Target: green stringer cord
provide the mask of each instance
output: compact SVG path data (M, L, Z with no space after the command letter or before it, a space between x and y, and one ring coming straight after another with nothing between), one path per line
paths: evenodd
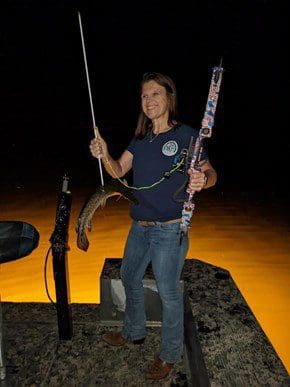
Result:
M117 175L115 171L110 163L108 159L107 158L106 162L109 166L115 176L116 179L122 184L126 187L130 189L137 190L145 190L150 189L156 186L168 178L183 164L184 160L182 160L173 168L169 171L164 173L164 176L159 180L152 184L148 186L139 187L129 186L125 181L120 179Z

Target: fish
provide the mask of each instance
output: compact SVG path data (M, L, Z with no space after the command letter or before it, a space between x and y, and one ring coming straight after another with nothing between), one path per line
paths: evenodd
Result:
M77 247L83 251L87 251L89 247L89 242L86 234L86 230L91 231L91 222L94 214L96 210L100 207L104 207L108 198L112 196L122 196L131 202L137 205L139 204L139 200L135 197L131 189L124 184L128 185L124 179L123 183L118 179L112 179L103 185L105 186L98 186L96 190L88 199L84 204L79 214L76 226L77 240Z

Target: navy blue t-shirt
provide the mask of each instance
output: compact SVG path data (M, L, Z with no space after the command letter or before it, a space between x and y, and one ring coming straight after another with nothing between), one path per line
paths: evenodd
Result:
M172 169L174 160L184 148L188 149L191 136L193 136L195 140L198 136L199 132L191 127L184 124L180 124L175 126L165 133L161 133L157 136L149 134L140 140L134 138L129 145L127 149L133 156L133 186L140 187L149 186L162 178L164 174ZM174 201L173 196L177 189L184 183L185 177L183 173L176 171L171 176L152 188L141 190L134 190L134 194L140 201L140 205L131 204L130 216L135 220L158 221L162 222L181 217L183 204ZM206 152L204 150L201 159L202 160L207 158Z

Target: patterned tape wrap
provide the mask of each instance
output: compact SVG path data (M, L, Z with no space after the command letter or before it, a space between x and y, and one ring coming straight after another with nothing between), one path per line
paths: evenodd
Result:
M197 167L198 163L202 150L202 145L204 138L208 138L211 137L215 114L222 78L222 74L224 70L220 63L220 65L213 68L210 87L208 97L199 135L194 146L193 156L191 162L190 168L193 169ZM190 225L190 222L195 206L193 202L193 197L194 193L190 193L188 199L184 203L182 213L181 227L181 231L186 234Z

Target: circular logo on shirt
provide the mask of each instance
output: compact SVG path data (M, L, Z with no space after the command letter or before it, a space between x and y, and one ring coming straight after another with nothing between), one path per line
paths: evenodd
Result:
M178 150L178 143L177 145L176 141L170 140L163 145L162 149L162 153L167 156L172 156L176 154Z

